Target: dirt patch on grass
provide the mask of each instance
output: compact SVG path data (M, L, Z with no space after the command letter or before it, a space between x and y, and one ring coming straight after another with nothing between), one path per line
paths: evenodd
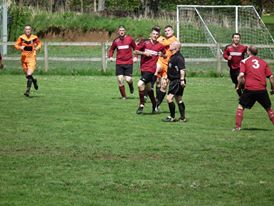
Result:
M105 31L89 31L85 32L81 31L63 30L56 28L51 28L47 30L48 31L38 33L39 37L48 41L55 41L74 42L87 42L85 41L92 42L100 42L111 41L115 38L116 34L114 33L110 34L109 32Z

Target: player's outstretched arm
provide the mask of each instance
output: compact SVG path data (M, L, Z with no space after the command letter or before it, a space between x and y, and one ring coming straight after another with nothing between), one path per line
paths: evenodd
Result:
M271 89L270 94L273 95L274 93L274 78L272 74L269 78L270 83L271 87Z

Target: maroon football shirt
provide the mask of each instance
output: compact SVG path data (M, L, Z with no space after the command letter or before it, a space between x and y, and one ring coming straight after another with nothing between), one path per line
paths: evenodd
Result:
M247 46L246 46L239 44L238 43L237 47L236 47L231 44L231 45L226 46L226 47L223 54L224 59L228 60L228 67L229 65L230 69L238 69L240 68L240 64L241 60L243 60L245 55L247 51ZM232 59L230 60L227 59L229 58L227 57L232 56Z
M116 48L117 49L116 60L116 64L133 64L133 61L132 50L135 50L136 45L135 42L131 36L130 36L127 35L122 38L119 37L114 40L109 50L108 55L109 58L114 56L113 55Z
M159 56L158 57L158 52L163 52L161 53L165 54L165 48L163 45L156 41L157 42L153 42L153 41L149 39L141 42L136 46L136 50L145 52L149 52L153 55L152 56L148 56L142 55L141 58L140 68L142 72L146 72L155 73L156 71L157 63Z
M251 56L241 61L240 66L240 72L244 73L245 81L245 89L250 90L265 90L267 85L266 81L266 77L268 77L272 75L272 73L267 63L263 60L258 57L254 56Z

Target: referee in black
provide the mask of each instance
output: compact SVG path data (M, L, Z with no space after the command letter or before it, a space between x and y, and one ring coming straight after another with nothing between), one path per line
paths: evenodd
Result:
M185 80L186 74L185 62L184 58L180 52L181 47L181 43L178 41L176 41L171 44L169 49L173 52L173 54L169 60L167 73L169 84L167 99L170 112L170 116L169 116L162 120L165 122L174 122L176 121L175 116L175 105L173 101L174 97L175 97L179 110L180 114L180 118L177 120L181 122L186 122L185 113L185 105L182 99L183 94L185 86L186 86L186 78Z

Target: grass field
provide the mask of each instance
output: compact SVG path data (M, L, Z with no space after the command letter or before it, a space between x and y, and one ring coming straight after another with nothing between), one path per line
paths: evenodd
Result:
M145 114L139 116L135 114L138 102L137 93L128 100L120 100L114 77L94 76L38 76L40 87L38 91L32 93L32 98L25 98L23 94L25 87L25 78L21 75L0 75L0 182L0 205L101 205L122 206L161 205L165 206L198 205L267 205L272 206L274 202L274 129L262 108L257 105L250 111L246 111L242 131L237 133L230 132L234 125L234 117L237 99L229 78L188 78L188 84L185 93L186 113L188 120L186 124L160 122L168 114L167 103L162 104L162 114L152 115L150 102L146 105Z

